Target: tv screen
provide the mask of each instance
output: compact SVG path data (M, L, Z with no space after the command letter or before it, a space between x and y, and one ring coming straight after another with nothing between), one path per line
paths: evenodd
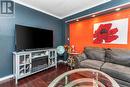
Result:
M20 25L16 25L15 27L16 29L15 38L16 42L15 40L16 46L16 51L26 50L29 49L44 48L49 48L53 47L53 31L51 30L42 29L31 27L24 26Z

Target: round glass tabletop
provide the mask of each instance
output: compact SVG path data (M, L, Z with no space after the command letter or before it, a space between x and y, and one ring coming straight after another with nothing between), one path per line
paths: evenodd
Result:
M85 68L81 69L75 69L64 73L59 76L50 83L48 87L120 87L114 79L105 73L98 70L92 69L88 69Z

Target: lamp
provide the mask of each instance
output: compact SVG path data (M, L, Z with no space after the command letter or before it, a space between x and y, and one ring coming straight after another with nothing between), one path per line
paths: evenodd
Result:
M58 46L56 50L58 51L56 52L60 55L64 55L62 54L66 51L65 50L64 46Z

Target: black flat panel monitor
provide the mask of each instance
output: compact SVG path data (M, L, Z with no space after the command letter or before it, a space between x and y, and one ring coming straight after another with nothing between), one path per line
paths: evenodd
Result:
M16 28L15 33L15 42L16 46L14 47L16 47L16 51L18 51L30 49L48 48L52 48L53 46L53 32L52 30L42 29L37 28L33 27L24 26L20 25L15 25L15 30Z

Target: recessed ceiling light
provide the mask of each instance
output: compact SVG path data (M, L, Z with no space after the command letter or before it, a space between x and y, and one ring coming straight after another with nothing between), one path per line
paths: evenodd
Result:
M92 17L95 17L97 15L92 15Z
M117 11L121 10L121 8L116 8L115 11Z
M78 21L79 21L79 19L75 20Z

